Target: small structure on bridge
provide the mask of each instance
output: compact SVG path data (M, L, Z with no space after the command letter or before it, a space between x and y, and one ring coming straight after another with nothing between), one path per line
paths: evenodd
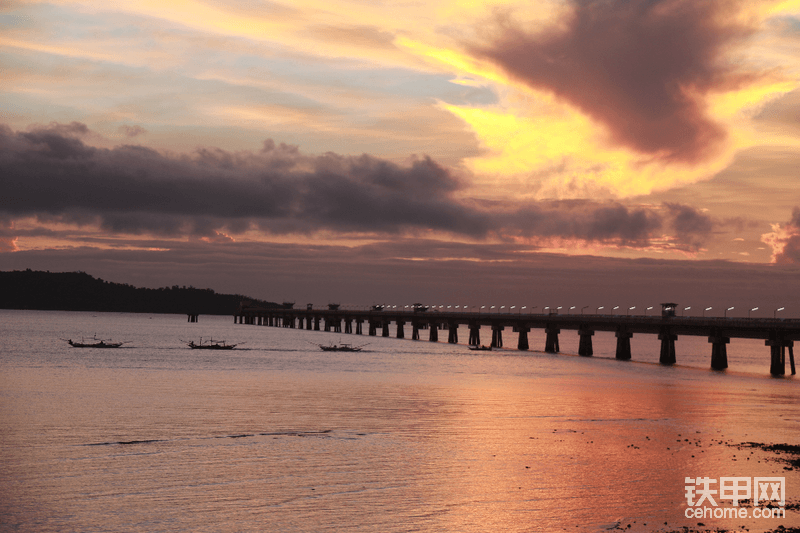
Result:
M328 309L332 311L335 311L339 309L340 305L341 304L335 303L329 303L328 305Z
M676 311L678 304L676 303L662 303L662 317L667 318L676 317Z

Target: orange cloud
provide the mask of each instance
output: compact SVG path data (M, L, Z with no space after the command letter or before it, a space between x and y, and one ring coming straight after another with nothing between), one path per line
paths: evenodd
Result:
M777 264L800 264L800 208L796 207L793 209L791 221L783 225L776 223L771 225L773 231L762 235L760 240L772 247L773 252L771 262Z

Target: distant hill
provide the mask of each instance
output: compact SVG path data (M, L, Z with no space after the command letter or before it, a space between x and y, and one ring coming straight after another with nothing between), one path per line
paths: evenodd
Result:
M245 297L241 295L217 294L213 290L174 286L155 289L137 288L130 285L110 282L95 278L84 272L53 273L28 270L22 271L0 271L0 308L7 309L62 310L87 311L198 314L233 315L243 300L265 307L279 307L277 304Z

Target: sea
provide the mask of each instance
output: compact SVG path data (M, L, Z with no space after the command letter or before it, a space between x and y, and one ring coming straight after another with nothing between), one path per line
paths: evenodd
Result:
M649 334L632 337L632 361L616 361L614 334L595 333L593 357L577 357L578 333L562 330L559 354L543 354L545 334L535 329L529 335L531 350L517 351L515 334L505 332L506 348L476 353L463 344L468 332L460 332L461 344L402 339L236 324L231 316L200 316L196 324L183 315L0 310L0 531L53 532L436 532L769 531L800 526L800 471L787 460L798 456L764 446L800 443L800 384L796 377L769 375L769 348L761 341L732 339L728 347L729 370L711 371L708 338L681 337L676 341L677 365L658 365L659 341ZM73 348L65 341L97 338L126 342L118 349ZM212 339L238 345L233 351L191 350L186 343ZM323 352L318 345L342 342L365 346L361 352Z

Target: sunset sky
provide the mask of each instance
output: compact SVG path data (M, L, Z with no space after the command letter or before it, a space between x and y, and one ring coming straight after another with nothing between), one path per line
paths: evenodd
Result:
M781 304L792 317L800 313L800 0L508 0L313 0L9 1L0 2L0 269L82 270L107 280L143 286L192 285L279 301L352 304L411 303L650 306L669 298L691 307L736 305L738 312L757 305L765 317Z

